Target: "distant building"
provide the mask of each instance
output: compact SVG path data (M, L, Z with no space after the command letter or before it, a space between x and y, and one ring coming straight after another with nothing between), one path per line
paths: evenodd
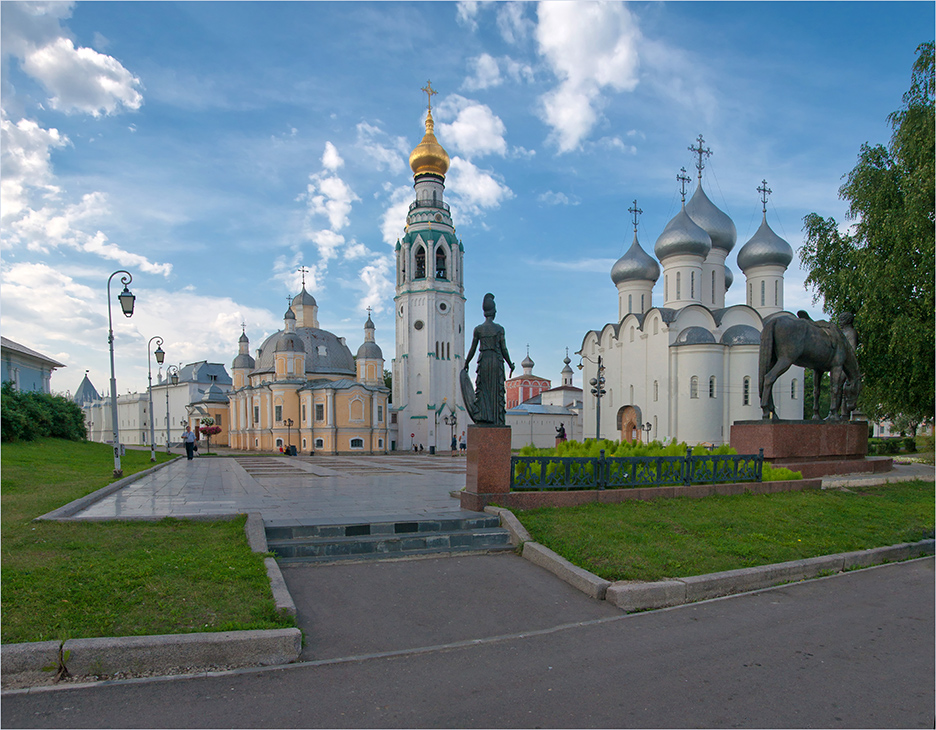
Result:
M233 389L228 396L228 443L233 448L255 451L278 451L291 445L305 453L385 453L390 449L388 401L390 393L383 381L384 355L375 341L375 326L369 315L364 327L364 341L354 358L344 339L319 327L316 301L303 285L302 292L294 297L284 317L284 328L268 337L257 351L256 359L249 355L249 340L244 332L239 339L239 352L233 362ZM206 401L199 405L210 412L210 403Z
M0 381L12 383L14 389L20 391L36 391L51 394L50 380L52 373L55 369L65 367L65 365L5 337L0 337Z
M530 444L540 448L551 448L555 446L560 426L564 429L567 440L582 441L582 389L572 385L573 373L568 355L564 360L564 367L561 373L562 385L555 388L540 390L533 396L507 410L506 417L506 424L511 427L511 449L518 449ZM533 364L531 360L528 366L532 369Z
M535 364L527 350L527 355L521 363L522 373L505 380L506 408L509 410L550 388L551 381L533 374L532 370Z

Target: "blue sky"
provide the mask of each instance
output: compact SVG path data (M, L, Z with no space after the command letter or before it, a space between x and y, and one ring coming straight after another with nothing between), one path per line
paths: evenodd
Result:
M148 339L162 335L168 362L232 361L243 321L253 349L282 324L288 295L299 291L299 266L308 267L307 285L318 301L321 326L359 346L369 306L388 367L393 354L393 248L413 196L408 154L423 136L427 78L440 93L432 99L437 137L452 159L445 190L464 249L468 328L482 321L481 298L493 291L512 355L521 360L528 344L537 374L558 382L566 347L573 354L587 332L617 318L617 295L608 273L633 240L629 209L635 197L642 211L637 236L647 252L680 204L675 176L683 166L695 177L690 146L701 133L712 152L702 182L712 201L733 218L739 240L727 263L736 276L727 303L743 302L743 278L733 259L761 222L757 185L768 180L768 223L797 250L802 243L802 218L813 211L845 223L845 206L836 193L864 142L887 143L890 131L885 117L901 105L918 44L932 38L936 12L932 2L451 3L283 2L3 2L0 7L2 38L2 334L67 364L52 377L55 391L75 391L86 369L100 391L109 385L106 282L113 270L129 269L138 304L131 320L114 313L119 391L145 389ZM786 307L819 313L796 259L787 272Z

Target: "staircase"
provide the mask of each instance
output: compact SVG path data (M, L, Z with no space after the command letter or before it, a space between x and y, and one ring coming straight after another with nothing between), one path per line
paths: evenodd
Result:
M267 526L265 530L269 549L281 564L318 563L402 558L427 555L481 552L496 552L513 550L507 530L499 526L499 518L493 515L461 512L437 517L389 518L384 521L283 526Z

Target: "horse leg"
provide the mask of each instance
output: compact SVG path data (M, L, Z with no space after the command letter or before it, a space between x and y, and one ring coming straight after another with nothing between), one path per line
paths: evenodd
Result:
M830 373L830 405L829 420L841 420L841 415L843 396L843 388L845 376L842 368L838 367L832 369Z
M822 378L824 374L822 370L813 370L813 412L812 416L813 420L820 420L820 397Z
M773 387L778 377L788 370L792 364L792 360L778 358L777 362L767 371L761 384L761 400L762 416L765 420L776 416L776 411L772 393Z

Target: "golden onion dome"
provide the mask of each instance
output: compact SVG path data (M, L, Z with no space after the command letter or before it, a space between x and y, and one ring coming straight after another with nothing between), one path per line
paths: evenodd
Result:
M433 132L434 124L430 108L426 120L426 132L422 140L410 154L409 163L414 174L433 173L444 177L450 165L450 159L443 147L439 144Z

